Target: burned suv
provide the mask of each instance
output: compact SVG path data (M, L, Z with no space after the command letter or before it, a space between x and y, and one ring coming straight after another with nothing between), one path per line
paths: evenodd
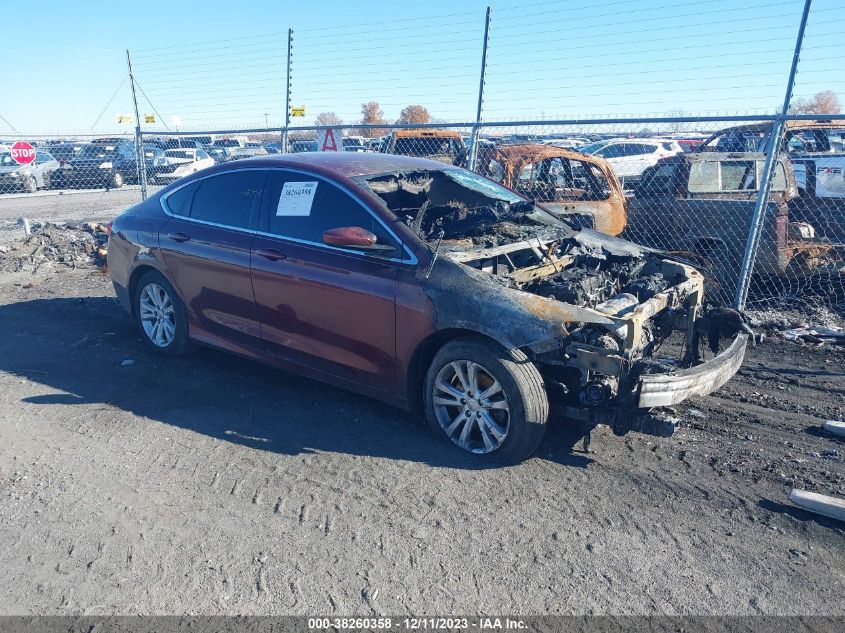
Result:
M107 261L117 296L132 315L147 348L165 355L183 354L195 343L210 345L363 393L405 408L422 410L437 435L477 459L512 463L526 458L537 448L551 414L577 419L584 429L605 422L620 434L632 429L670 432L671 426L644 428L642 411L713 391L727 381L741 365L748 336L734 312L703 313L703 277L687 264L626 241L589 230L575 230L529 200L476 173L429 160L381 154L326 153L270 156L220 165L177 181L114 220ZM677 330L685 344L674 362L659 359L656 350ZM704 362L700 342L704 335L714 356ZM718 354L722 335L734 339Z

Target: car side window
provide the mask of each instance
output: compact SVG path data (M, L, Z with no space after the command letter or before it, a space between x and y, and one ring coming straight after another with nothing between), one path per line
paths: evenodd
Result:
M237 228L248 228L256 203L261 194L264 172L257 170L246 170L229 172L200 180L190 208L190 218Z
M45 152L36 152L36 157L35 159L37 163L43 163L54 160L51 155Z
M193 199L201 181L197 180L190 183L176 190L167 197L165 203L168 209L172 214L185 217L189 217Z
M276 171L272 172L267 184L268 198L268 218L266 224L269 233L323 245L323 232L342 227L360 227L374 234L378 244L400 247L396 240L368 209L336 185L314 176Z

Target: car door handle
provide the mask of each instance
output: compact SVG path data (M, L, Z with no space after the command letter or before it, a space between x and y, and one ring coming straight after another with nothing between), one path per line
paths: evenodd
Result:
M177 233L170 233L167 237L172 240L178 242L185 242L190 240L190 236L184 233L179 232Z
M256 255L272 261L284 260L288 257L277 250L273 249L259 249L255 251Z

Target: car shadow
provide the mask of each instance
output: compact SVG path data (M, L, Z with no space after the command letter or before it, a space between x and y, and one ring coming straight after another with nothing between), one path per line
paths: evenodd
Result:
M23 402L38 405L109 405L139 416L252 448L287 455L330 452L421 462L437 467L472 469L485 468L437 439L416 416L368 398L209 348L181 358L165 358L146 351L129 317L113 298L101 297L39 299L0 305L0 372L17 375L44 386L54 393L26 397ZM581 436L564 423L553 423L536 457L575 467L586 467L592 460L571 450Z

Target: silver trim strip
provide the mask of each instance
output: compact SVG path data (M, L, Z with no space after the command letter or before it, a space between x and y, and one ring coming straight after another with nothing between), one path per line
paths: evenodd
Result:
M246 234L279 239L316 247L334 252L341 252L359 256L364 256L382 262L386 261L411 265L418 265L418 259L403 240L353 192L343 185L329 180L325 176L304 170L284 167L244 167L236 169L228 169L192 179L187 182L160 196L159 202L166 215L172 218L225 229L241 232ZM408 258L382 257L376 257L364 251L342 248L308 240L212 222L175 214L170 211L166 204L166 200L173 194L183 188L201 180L242 171L282 171L300 174L319 179L341 189L354 200L371 216L380 224L397 243L401 245Z

